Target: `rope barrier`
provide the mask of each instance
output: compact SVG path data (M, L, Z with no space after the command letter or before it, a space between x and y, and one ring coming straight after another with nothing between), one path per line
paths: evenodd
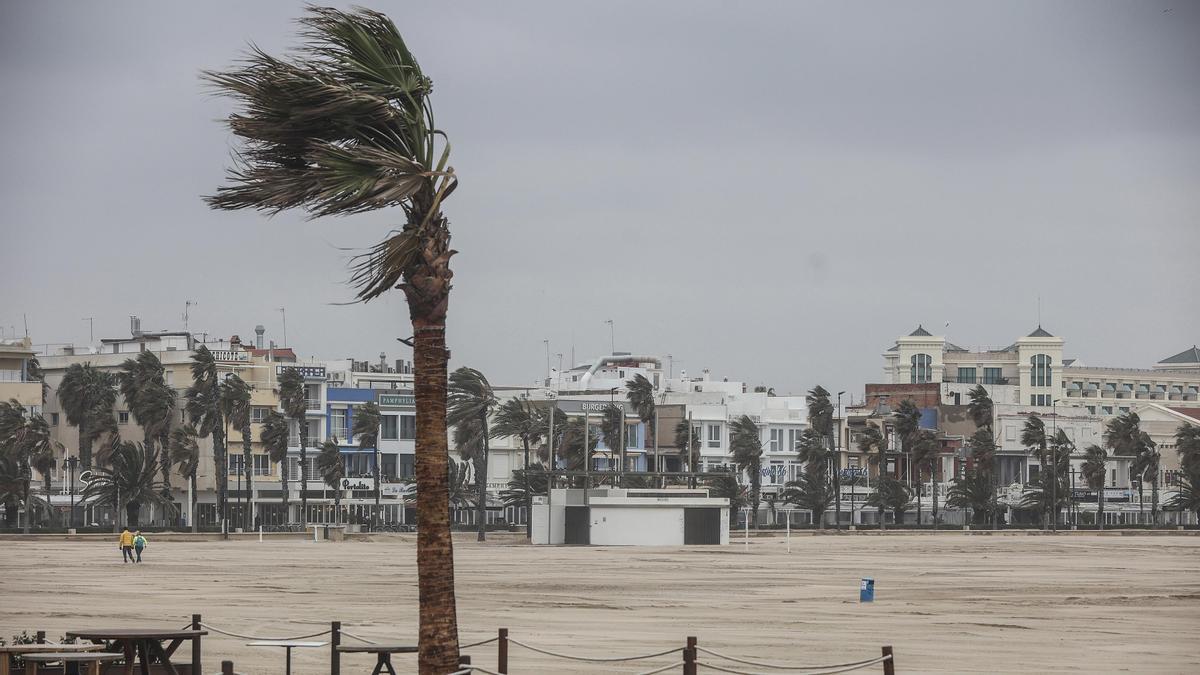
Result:
M231 637L242 639L265 641L276 641L299 640L315 637L327 634L331 631L328 629L313 634L287 637L266 637L238 634L222 630L205 623L201 623L200 626L214 632Z
M806 675L833 675L857 670L877 664L892 658L890 655L888 656L882 656L868 661L864 661L847 667L833 667L822 670L806 670ZM759 673L735 670L697 661L695 665L731 675L764 675Z
M676 647L652 654L630 656L626 657L608 657L604 658L596 657L583 657L557 653L535 647L519 641L510 637L507 641L511 644L515 644L526 648L532 651L555 657L588 662L617 662L643 660L680 652L682 648Z
M754 661L731 656L698 646L696 646L696 651L710 655L719 658L747 665L782 670L821 670L861 665L870 661L862 661L814 666L798 666L765 662ZM878 661L878 658L873 661Z
M355 635L344 630L341 630L340 633L342 636L349 637L364 643L373 645L378 643L374 641Z
M687 665L683 661L671 664L652 670L636 674L639 675L655 675L670 670L679 668L682 666Z
M464 645L460 645L460 649L466 649L480 646L488 644L494 642L498 641L499 637L494 635L493 637L477 642Z

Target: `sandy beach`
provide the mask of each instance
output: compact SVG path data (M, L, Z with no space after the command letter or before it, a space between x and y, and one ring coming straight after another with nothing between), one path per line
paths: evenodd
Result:
M789 555L782 538L751 538L749 546L652 549L564 547L536 548L504 539L480 545L465 538L455 541L460 625L463 643L491 637L503 625L514 638L551 650L596 656L648 653L668 648L695 634L708 649L756 660L807 665L876 657L882 644L894 645L898 673L1200 673L1195 635L1200 626L1200 536L966 536L950 533L940 535L852 536L796 536ZM371 540L330 543L299 541L177 542L152 539L144 565L123 564L114 542L0 541L0 636L44 628L53 639L70 629L129 626L182 626L193 612L202 613L206 622L231 632L272 637L316 632L336 618L352 633L376 640L413 641L416 620L415 545L411 535L386 535ZM246 647L245 640L214 635L205 639L206 671L216 670L220 658L233 658L240 673L282 673L283 650ZM513 646L510 664L512 673L637 673L679 659L664 657L625 666L563 662ZM328 672L328 649L296 651L297 674ZM858 603L859 578L875 578L877 602ZM495 647L468 650L480 666L495 667ZM344 659L344 672L368 672L367 658ZM405 673L416 660L399 655L398 664Z

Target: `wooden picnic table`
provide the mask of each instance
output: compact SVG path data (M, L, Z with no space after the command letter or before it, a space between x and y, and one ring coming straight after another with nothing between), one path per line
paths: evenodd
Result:
M418 653L418 647L414 645L386 644L365 644L363 645L340 645L336 648L339 653L373 653L377 655L377 664L371 675L380 675L385 670L392 675L397 675L391 663L391 654L400 653Z
M64 673L74 673L78 675L80 665L87 665L87 675L100 675L100 666L103 661L114 661L123 657L119 654L107 652L88 652L79 650L64 652L42 652L31 654L27 654L22 657L26 664L25 675L37 675L38 663L53 663L62 662Z
M292 653L292 648L317 648L325 646L329 644L328 642L289 640L263 640L246 643L247 646L262 647L283 647L286 651L286 675L291 675Z
M150 664L155 658L170 675L180 675L179 671L171 661L171 657L184 641L195 641L208 634L207 631L191 629L120 628L118 629L95 629L72 631L67 631L66 636L74 638L114 644L121 647L125 658L124 675L134 675L135 664L140 665L140 675L151 675ZM171 642L167 647L162 644L167 641Z
M0 675L11 675L11 662L12 656L50 652L60 653L67 652L87 652L99 650L101 645L89 644L34 643L26 644L0 645Z

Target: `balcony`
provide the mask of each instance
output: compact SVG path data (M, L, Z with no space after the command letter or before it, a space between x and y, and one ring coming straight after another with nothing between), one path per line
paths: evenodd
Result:
M308 412L324 412L320 399L306 398L306 408Z

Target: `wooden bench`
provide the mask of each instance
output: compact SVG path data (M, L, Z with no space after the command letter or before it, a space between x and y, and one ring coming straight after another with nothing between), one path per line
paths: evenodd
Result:
M100 663L120 660L122 655L113 653L101 652L87 652L76 651L72 652L47 652L23 655L22 659L26 662L25 675L37 675L38 664L56 663L61 662L68 673L72 665L77 669L81 666L86 666L87 670L86 675L100 675Z

